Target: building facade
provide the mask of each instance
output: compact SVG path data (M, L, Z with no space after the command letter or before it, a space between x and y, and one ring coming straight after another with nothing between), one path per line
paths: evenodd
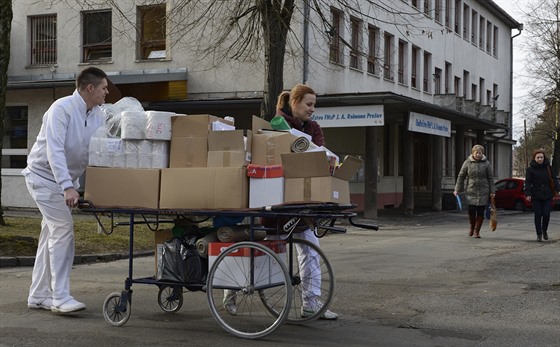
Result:
M349 0L357 6L342 8L339 1L320 1L320 11L307 1L297 2L292 21L284 67L284 85L286 89L301 81L308 84L319 94L315 118L323 126L328 148L340 156L348 154L364 158L364 165L351 182L352 199L365 211L396 207L441 209L448 206L458 170L474 144L483 144L493 165L496 179L510 177L512 170L512 42L523 26L490 0L416 0L366 2ZM116 88L109 96L115 101L122 96L134 96L148 109L190 114L208 113L220 116L234 116L239 127L247 125L252 114L259 114L264 86L262 53L242 62L231 59L220 61L203 57L202 49L218 21L209 20L198 34L185 31L178 8L181 0L157 1L112 2L120 5L117 9L103 1L93 1L87 6L73 2L23 0L15 2L11 36L11 58L8 73L7 109L2 160L2 200L5 207L34 207L20 172L40 127L42 116L54 100L72 93L76 74L85 67L95 65L106 71ZM393 11L382 10L389 3Z

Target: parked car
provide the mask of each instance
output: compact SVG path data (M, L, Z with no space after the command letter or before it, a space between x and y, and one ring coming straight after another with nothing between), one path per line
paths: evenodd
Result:
M519 211L524 211L527 209L532 209L531 203L525 199L524 188L524 184L525 180L521 178L508 178L500 180L495 184L496 190L496 195L495 199L497 208L512 209ZM560 209L560 196L554 196L552 203L554 209Z

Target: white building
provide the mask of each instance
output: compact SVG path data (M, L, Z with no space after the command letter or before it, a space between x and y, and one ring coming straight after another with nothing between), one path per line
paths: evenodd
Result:
M362 13L337 7L338 0L321 10L329 25L323 25L316 10L305 11L308 1L298 1L291 27L298 39L290 37L285 65L284 88L302 82L309 84L319 94L316 118L323 127L328 148L340 155L351 154L365 158L365 165L351 185L354 200L361 208L418 207L446 208L458 170L474 144L483 144L494 167L496 179L510 177L512 170L512 40L521 32L522 26L490 0L379 0L379 4L391 4L400 14L390 15L375 5L366 6L367 1L359 1ZM5 207L34 207L20 172L40 127L42 115L55 99L73 93L76 72L90 65L101 67L124 96L133 96L141 101L146 109L234 116L239 127L247 124L251 115L258 114L263 93L263 68L259 58L252 62L231 62L213 67L211 59L199 60L191 40L178 32L181 15L174 6L179 0L129 2L121 0L119 11L102 1L90 1L94 5L81 7L75 2L61 2L22 0L13 3L14 16L11 34L11 58L8 73L7 109L2 162L2 200ZM153 19L166 17L165 25ZM196 39L203 44L206 39L201 36Z

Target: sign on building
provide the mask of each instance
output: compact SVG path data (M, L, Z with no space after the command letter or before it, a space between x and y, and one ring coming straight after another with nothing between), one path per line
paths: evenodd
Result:
M383 105L365 105L363 106L333 107L317 108L311 119L319 123L322 128L345 127L379 126L384 126L384 112Z
M438 118L414 112L410 112L409 122L408 126L408 130L411 131L423 133L440 136L451 137L451 122L448 120Z

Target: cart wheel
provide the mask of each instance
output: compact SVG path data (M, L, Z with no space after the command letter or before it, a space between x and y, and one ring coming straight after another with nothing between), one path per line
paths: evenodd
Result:
M169 286L160 286L158 294L158 303L161 309L166 312L170 313L174 313L178 311L182 307L183 303L183 298L182 287L176 286L173 287Z
M324 253L312 242L302 239L294 237L286 245L286 254L283 260L288 267L288 273L291 278L292 288L292 294L290 311L285 321L292 324L304 324L316 320L327 310L332 298L334 291L334 277L332 268ZM308 292L320 293L318 300L323 304L314 313L306 317L302 317L302 300ZM312 257L315 255L316 263L313 268L305 269L300 269L298 259L298 255L302 252ZM274 302L271 298L267 297L267 293L263 291L261 293L261 298L267 305L272 312L274 312L274 306L268 303Z
M116 292L109 295L105 300L103 306L103 313L104 317L108 324L115 326L121 326L125 324L128 320L130 316L131 312L131 306L130 299L128 291L124 291L120 293Z
M271 249L256 242L239 242L223 250L214 262L209 271L207 282L207 293L210 309L217 322L227 331L238 337L252 339L264 337L276 330L286 320L291 299L291 287L286 266L278 256ZM264 304L261 295L265 295L269 300ZM269 307L274 307L273 311Z

